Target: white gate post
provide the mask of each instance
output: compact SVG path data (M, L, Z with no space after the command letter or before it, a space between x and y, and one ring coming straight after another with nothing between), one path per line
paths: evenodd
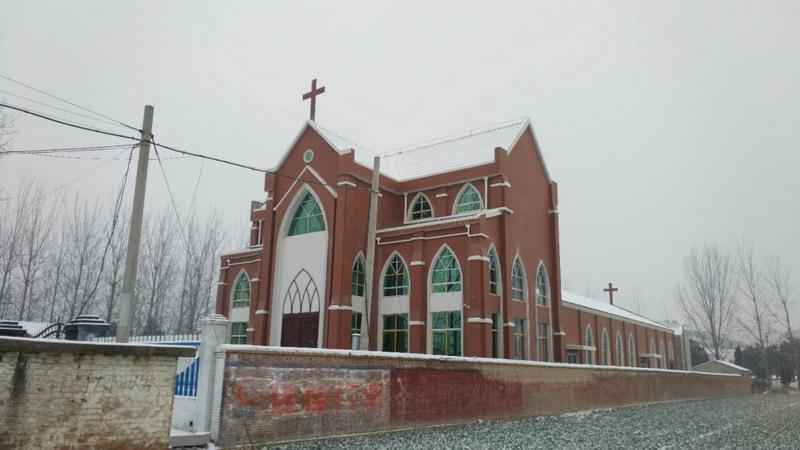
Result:
M202 319L200 326L200 333L199 363L200 371L198 378L197 403L198 407L197 416L197 432L211 432L212 402L214 395L216 362L215 361L215 353L218 349L219 345L228 343L230 330L230 321L222 315L214 314Z

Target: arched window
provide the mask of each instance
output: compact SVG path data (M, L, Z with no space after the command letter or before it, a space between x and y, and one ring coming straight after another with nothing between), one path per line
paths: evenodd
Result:
M494 248L491 248L489 252L489 288L490 294L499 295L499 281L500 277L499 270L499 264L497 256Z
M584 344L587 348L584 353L584 364L594 364L595 360L594 356L595 350L588 349L588 347L595 347L591 326L587 324L587 328L585 334L585 344Z
M674 361L674 350L672 341L670 340L668 343L668 357L670 361Z
M512 282L511 293L512 300L525 301L525 289L526 287L524 270L521 263L521 261L518 256L514 261L511 280Z
M657 363L657 361L653 359L652 355L656 354L657 352L656 343L654 338L650 338L650 342L649 347L651 356L650 357L650 367L654 367Z
M325 230L325 225L323 216L319 205L311 193L307 192L296 209L291 221L288 235L290 236L316 232Z
M457 214L475 211L482 209L482 204L480 195L475 187L471 184L467 184L462 190L456 201L455 213Z
M537 271L536 278L536 301L537 305L548 306L549 284L546 272L543 264L542 263Z
M601 365L610 365L611 359L610 341L607 329L604 328L601 337Z
M250 289L250 283L246 274L242 272L237 279L234 289L232 302L231 306L232 308L249 307L250 305L251 294Z
M365 274L364 261L363 256L359 254L355 261L353 265L352 272L352 286L351 293L353 296L357 296L364 297L365 281Z
M409 279L407 270L405 264L398 254L394 254L391 259L384 276L383 285L383 296L395 296L408 295L409 287Z
M661 368L663 369L667 369L666 360L665 344L663 339L661 339L659 343L659 347L661 359Z
M433 217L433 212L432 207L428 199L424 194L420 193L415 198L413 201L410 209L408 215L409 220L418 220Z
M455 292L461 291L461 273L456 259L451 251L446 247L438 257L434 266L431 283L432 283L432 293Z
M637 363L636 358L636 344L635 339L633 333L630 333L628 339L628 356L629 366L636 367Z
M615 342L616 350L616 366L624 366L624 344L622 335L619 330L616 334Z

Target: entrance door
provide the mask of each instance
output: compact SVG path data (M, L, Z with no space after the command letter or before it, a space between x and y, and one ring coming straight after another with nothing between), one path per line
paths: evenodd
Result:
M305 269L301 269L290 284L284 298L281 338L281 346L290 347L318 347L320 313L319 308L320 301L319 294L315 281Z
M283 317L281 345L288 347L317 347L317 342L319 326L319 312L313 312L307 313L287 314Z

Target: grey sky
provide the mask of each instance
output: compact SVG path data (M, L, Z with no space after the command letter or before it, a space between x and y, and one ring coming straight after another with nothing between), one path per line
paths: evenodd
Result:
M587 284L596 298L603 298L602 286L610 280L619 286L618 303L628 306L639 291L648 314L657 319L678 316L671 292L681 275L681 259L694 242L713 241L731 245L740 238L750 239L760 251L780 251L791 270L796 289L800 289L800 178L795 174L800 166L800 2L705 1L629 2L239 2L222 5L217 2L49 2L1 0L0 5L0 72L138 126L144 103L155 104L154 134L164 143L269 168L280 158L308 115L308 105L299 99L316 76L327 89L317 105L317 122L369 148L381 150L522 116L530 116L551 173L560 186L562 268L567 288L583 294ZM206 162L199 192L200 206L222 210L235 223L242 223L251 199L262 199L262 175ZM89 170L99 161L9 156L0 161L0 185L8 195L15 193L20 174L47 181L53 187ZM117 141L20 117L15 149L112 143ZM180 202L189 202L201 163L184 159L165 162L172 187ZM83 192L106 196L116 187L125 162L109 163L73 185ZM151 166L147 201L166 206L164 184L156 166ZM0 89L48 102L52 101L0 79ZM8 102L47 109L6 96Z

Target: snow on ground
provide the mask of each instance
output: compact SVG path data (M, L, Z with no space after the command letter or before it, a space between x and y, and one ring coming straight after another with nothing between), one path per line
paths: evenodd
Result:
M280 447L286 449L314 448L321 449L366 448L399 449L456 448L484 449L493 448L562 448L566 449L651 448L671 449L702 448L745 448L790 449L800 448L800 396L788 394L759 394L730 398L656 404L590 411L585 413L533 418L515 421L494 421L373 435L358 438L336 439L297 443Z

